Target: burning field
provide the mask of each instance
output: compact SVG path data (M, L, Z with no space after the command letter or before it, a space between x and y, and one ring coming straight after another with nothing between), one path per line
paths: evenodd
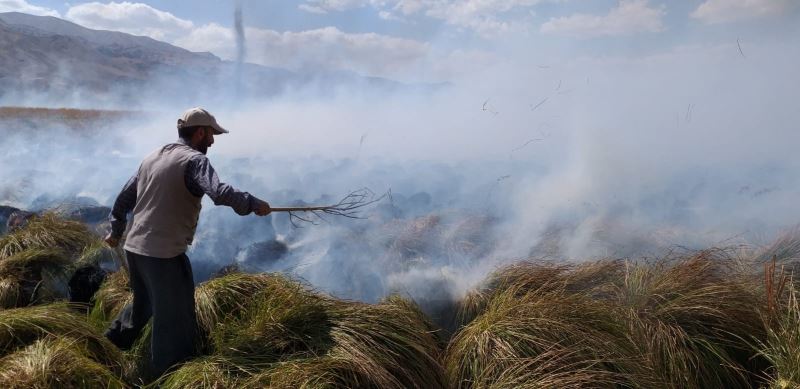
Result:
M114 193L135 168L145 150L175 135L151 126L170 122L158 115L133 112L0 108L0 125L7 153L0 157L4 170L0 209L0 388L100 387L239 388L625 388L794 387L800 385L800 291L791 278L800 257L800 235L796 229L779 231L793 219L791 212L737 236L731 234L753 221L752 210L777 209L788 200L786 191L768 190L769 178L739 188L723 173L720 178L672 177L673 181L626 198L609 197L604 186L574 193L580 185L563 172L516 161L489 164L409 162L400 165L375 158L298 158L214 155L215 166L227 178L269 200L275 206L298 207L334 203L357 184L374 188L377 201L359 209L355 219L322 213L320 218L276 212L267 218L242 218L223 207L204 206L194 245L188 253L194 267L196 310L201 334L195 358L156 378L146 370L151 348L149 324L129 350L118 350L102 334L132 297L121 255L103 243ZM714 210L718 204L743 203L741 219Z
M499 268L476 287L441 310L435 320L425 314L417 303L396 294L371 304L333 297L296 278L278 273L244 273L230 268L197 285L196 310L202 335L197 357L161 377L152 377L161 388L321 387L332 388L554 388L577 387L624 388L795 387L800 384L800 311L797 301L799 291L789 276L800 253L797 234L790 234L761 250L713 249L673 253L657 259L640 260L609 259L572 263L528 259ZM101 335L104 328L131 298L125 271L115 267L115 256L86 224L53 212L31 216L10 228L0 240L0 386L6 388L90 387L129 387L145 384L149 339L147 328L131 350L121 352ZM415 220L405 239L395 240L399 254L423 250L412 234L430 227L432 219Z

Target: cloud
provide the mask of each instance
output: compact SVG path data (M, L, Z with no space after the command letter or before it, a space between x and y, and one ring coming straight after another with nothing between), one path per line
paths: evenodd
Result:
M705 23L712 24L723 23L747 19L779 15L797 7L799 3L795 0L707 0L692 12L690 16Z
M48 8L33 5L24 0L0 0L0 12L20 12L35 15L60 17L60 14L55 10Z
M298 10L299 9L306 12L317 14L327 14L328 12L327 10L323 8L318 6L314 6L307 4L302 4L298 6Z
M509 17L508 12L517 8L528 8L546 1L558 1L556 0L308 0L298 8L308 12L319 13L326 13L370 6L376 9L380 18L386 20L398 20L397 13L406 16L421 15L443 21L447 24L461 28L474 31L484 35L491 35L508 30L516 24L518 18Z
M605 15L577 14L565 17L552 18L541 26L540 30L542 33L584 37L626 35L643 32L656 32L663 31L664 27L662 19L666 13L663 6L653 7L649 6L648 0L620 0L618 6Z
M426 57L430 49L427 43L373 33L346 33L334 27L326 27L312 30L282 32L266 29L246 28L248 61L264 65L299 70L348 70L375 76L389 76L407 69ZM228 60L234 57L235 39L231 29L213 23L194 29L191 33L175 42L179 46L196 51L210 51Z
M148 36L158 40L171 41L189 33L194 26L192 21L181 19L168 12L162 11L142 3L120 2L103 3L93 2L73 6L66 12L66 19L82 25L89 28L119 31L137 35Z
M307 0L306 3L299 5L298 8L304 11L315 13L326 13L330 11L342 11L354 8L361 8L370 5L376 7L380 7L386 4L388 1L378 0Z
M263 65L297 70L334 71L347 70L365 75L391 77L414 67L428 55L430 47L424 42L373 33L346 33L334 27L326 27L312 30L283 32L267 29L245 28L248 57L245 61ZM237 56L234 30L216 23L200 25L142 3L120 2L103 3L93 2L73 6L66 12L66 19L89 28L109 30L147 36L194 51L211 52L224 59L234 60ZM332 9L340 9L360 2L343 0L318 2ZM380 3L376 1L363 1L364 4Z
M547 1L556 1L554 0L463 0L455 1L419 0L398 0L392 9L405 15L423 14L432 18L441 20L450 25L474 31L485 36L489 36L512 29L516 25L520 22L519 18L509 17L509 11L524 8L530 8Z

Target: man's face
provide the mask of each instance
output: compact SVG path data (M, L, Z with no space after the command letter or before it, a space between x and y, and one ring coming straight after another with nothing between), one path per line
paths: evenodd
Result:
M206 155L208 148L214 143L214 139L213 128L207 127L202 129L203 137L199 141L196 147L197 150Z

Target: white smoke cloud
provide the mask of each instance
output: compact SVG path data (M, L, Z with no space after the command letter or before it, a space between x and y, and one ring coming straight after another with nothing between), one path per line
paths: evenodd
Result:
M583 259L599 256L638 256L676 245L698 248L724 243L735 236L769 235L800 220L796 199L800 192L795 155L800 136L796 129L796 94L800 86L794 65L800 61L796 26L782 35L755 32L747 36L746 57L740 55L736 42L705 41L696 35L676 47L654 47L645 55L631 49L589 54L579 46L553 49L541 40L497 38L491 51L462 49L452 52L439 71L425 63L436 49L430 44L388 40L379 35L362 36L328 28L306 33L247 29L248 53L272 52L280 63L298 67L326 63L382 73L423 61L425 72L448 72L446 64L468 64L451 71L452 85L430 91L374 92L357 86L322 95L311 89L227 107L207 106L232 133L218 138L208 155L224 180L280 206L299 199L310 203L325 202L365 185L380 193L391 188L399 213L352 221L337 220L295 231L275 216L274 231L291 247L287 257L263 268L297 273L321 289L347 297L373 301L393 289L430 296L457 294L481 279L499 263L531 255ZM34 177L20 201L30 203L43 191L68 196L94 188L91 195L107 205L147 151L174 138L174 119L185 107L164 107L167 114L141 122L120 124L118 139L106 138L110 132L101 131L103 142L48 133L32 142L18 131L0 141L9 152L0 157L0 164L15 173L4 184ZM205 206L196 245L190 255L196 263L228 264L250 244L267 238L260 219L239 218L226 209ZM230 29L216 25L194 27L198 33L187 46L205 44L233 57L236 39ZM462 245L439 244L459 234L466 219L478 230ZM385 46L411 52L382 64L381 56ZM302 61L288 55L304 46L314 53ZM416 13L435 6L431 3L416 2ZM352 61L377 61L378 65L352 65ZM600 31L621 31L599 22ZM631 37L615 35L621 47ZM459 251L465 247L481 249L467 255ZM338 49L350 54L322 55ZM647 6L660 16L663 8ZM382 203L385 213L397 211ZM399 232L403 240L388 239Z
M553 18L543 24L540 28L541 33L584 37L626 35L645 32L659 32L665 29L663 18L666 14L664 6L651 6L648 0L620 0L618 6L605 15L577 14L565 17Z
M29 3L25 0L0 0L0 12L19 12L42 16L48 16L61 17L58 11L45 7L37 6Z

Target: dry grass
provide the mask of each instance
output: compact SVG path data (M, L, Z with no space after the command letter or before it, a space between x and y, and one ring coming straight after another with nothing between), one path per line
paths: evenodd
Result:
M122 354L86 320L85 316L79 314L69 306L64 304L52 304L23 308L9 309L0 311L0 356L5 356L48 336L53 336L65 339L71 339L84 350L83 354L113 369L120 369L122 365Z
M771 389L783 389L800 387L800 303L798 299L800 292L792 282L784 292L779 296L778 303L774 310L765 313L764 319L767 324L767 339L756 344L759 354L769 362L770 366L765 372L766 380Z
M453 337L448 348L445 368L451 384L455 388L516 387L513 383L530 382L550 383L547 387L574 387L574 382L594 382L596 387L607 387L620 380L619 366L628 352L622 325L614 318L613 307L606 303L592 299L586 292L570 292L555 278L531 288L527 282L508 285L494 291L480 314ZM537 268L545 273L555 269ZM513 371L519 372L523 376L514 376ZM526 365L531 369L519 369ZM531 277L528 281L532 281L538 277Z
M99 326L104 327L110 323L122 310L124 306L132 301L132 293L129 287L127 274L122 271L118 271L109 275L103 282L100 288L95 294L93 298L94 304L89 317Z
M570 387L570 380L591 380L598 387L746 387L752 384L758 361L747 340L765 337L759 309L761 302L756 278L735 273L738 263L723 250L710 250L689 255L666 258L648 263L605 261L575 265L529 262L512 265L495 273L484 287L468 295L461 304L461 318L465 326L453 338L448 349L446 369L452 384L457 387L516 387L522 382L552 382L543 387ZM567 372L558 366L570 366Z
M30 345L0 359L0 387L11 389L15 388L24 389L77 388L121 388L125 387L120 377L106 366L93 359L93 356L85 354L85 346L78 341L65 338L48 337L36 341Z
M28 249L0 260L0 309L20 307L35 304L51 302L66 298L68 293L67 283L72 261L59 249Z
M69 255L79 255L87 247L97 243L99 238L91 233L84 224L78 222L65 220L52 213L48 213L32 218L25 227L14 231L0 238L0 261L13 255L29 249L61 249Z
M608 260L578 264L526 261L500 269L458 303L460 328L448 342L413 302L394 296L372 305L328 297L282 275L232 273L203 283L196 288L198 322L203 331L204 355L179 367L155 382L162 387L180 388L446 388L673 388L750 387L766 384L774 388L796 387L800 377L800 312L795 285L786 282L782 272L775 282L775 266L761 270L764 252L791 263L797 239L784 238L747 262L722 249L679 254L652 261ZM141 383L143 367L150 354L149 325L129 353L122 354L99 333L132 297L124 271L110 275L95 295L93 312L88 318L64 303L0 310L0 387L94 386L99 379L111 384ZM0 240L0 305L17 306L29 293L27 281L43 280L30 303L48 302L46 281L81 263L93 263L103 256L103 246L81 226L46 215ZM436 226L436 222L420 224L420 231ZM74 359L74 366L63 363Z
M232 361L222 357L211 356L199 358L184 364L169 374L156 381L153 385L165 389L226 389L241 388L236 379L236 374L245 374L248 372L240 370Z
M260 388L283 389L315 389L376 388L374 381L362 373L350 360L329 356L323 356L285 361L274 364L271 368L256 374L246 380L238 382L238 387L252 389Z
M710 249L687 257L650 264L632 264L627 267L624 278L617 286L617 297L621 315L626 321L632 344L637 347L635 355L646 370L652 372L652 378L662 386L698 388L705 387L749 387L751 377L748 372L754 353L747 345L747 339L764 337L764 329L760 317L760 299L753 291L754 282L748 286L743 279L731 273L728 265L732 260L722 251Z
M90 129L98 124L105 125L110 122L118 121L139 113L128 111L98 110L93 110L62 108L13 107L0 107L0 122L7 121L14 121L27 123L30 128L30 123L56 123L58 125L81 130L86 129Z
M441 351L432 326L414 304L404 299L393 297L375 305L341 301L316 293L299 283L275 274L248 275L233 273L198 286L198 312L202 325L209 331L211 355L185 365L159 380L166 387L288 387L364 387L387 388L442 388L446 386L439 361Z
M446 386L440 361L440 352L435 335L430 331L431 325L411 302L397 297L393 297L375 305L354 303L341 306L331 310L330 314L333 325L330 335L335 345L328 351L328 356L349 361L355 368L355 372L369 378L374 386L384 388L441 388Z

